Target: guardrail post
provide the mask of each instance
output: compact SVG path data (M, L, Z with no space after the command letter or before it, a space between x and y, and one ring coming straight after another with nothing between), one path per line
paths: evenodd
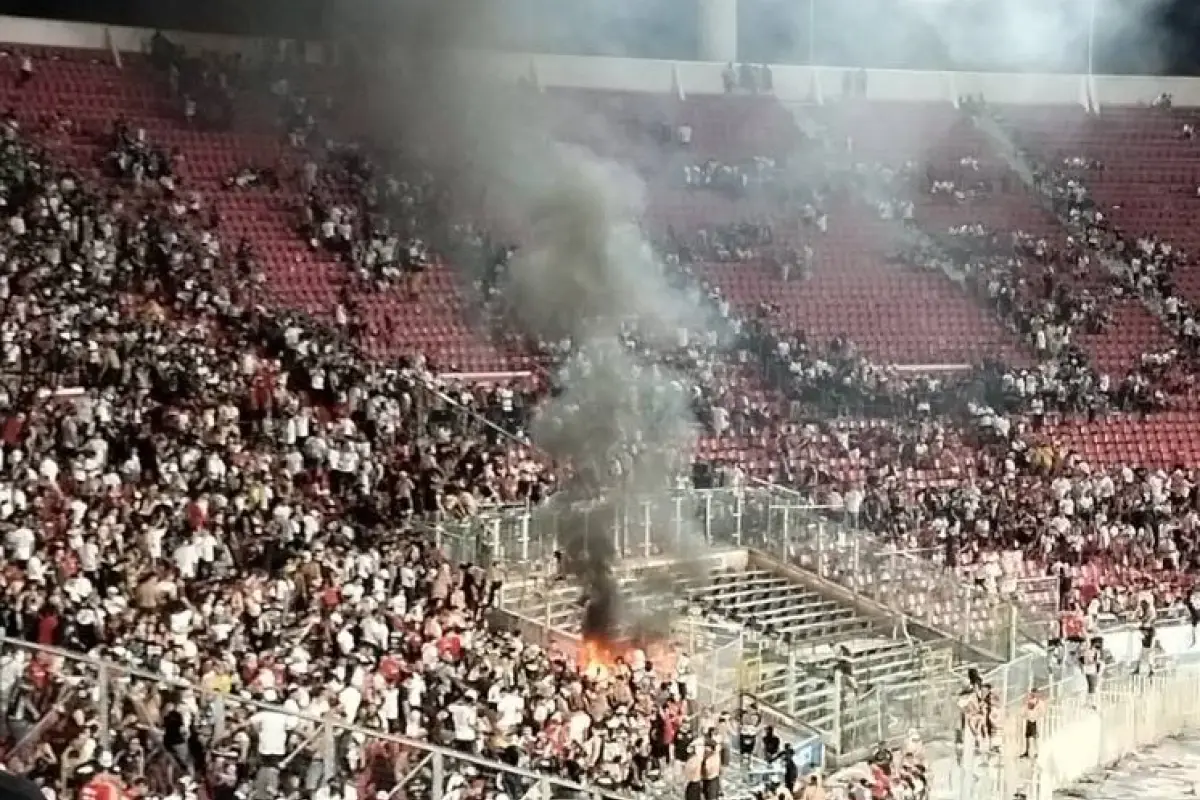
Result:
M743 514L744 510L743 501L744 494L735 489L733 508L733 512L736 520L736 524L734 534L734 542L735 546L739 547L743 546L744 536ZM767 526L769 530L769 511L768 513ZM711 504L711 493L708 500Z
M1011 601L1008 605L1007 634L1008 644L1007 653L1007 657L1010 662L1017 658L1018 644L1018 631L1019 625L1018 612L1016 606Z
M834 744L840 757L845 750L843 739L843 727L842 723L843 709L843 677L840 670L835 670L833 674L833 710L831 728L831 736Z
M330 785L336 777L337 747L335 728L333 724L328 722L323 726L322 739L322 756L323 778L325 785Z
M703 530L704 540L706 544L712 545L712 518L713 514L712 503L712 492L706 492L704 496ZM735 541L740 543L741 537L740 523L735 534Z
M652 555L653 551L652 542L652 518L651 506L649 502L645 502L641 504L642 512L643 542L643 557L648 558Z
M822 577L826 576L824 565L825 539L825 527L823 522L818 522L817 544L816 545L814 558L815 560L814 569L817 574Z
M529 514L523 514L518 518L519 532L519 540L521 544L521 554L522 562L526 564L530 563L530 537ZM539 549L538 561L545 555Z
M782 507L782 530L780 559L785 563L789 563L789 557L791 550L790 545L791 531L790 508L787 504Z
M881 682L877 685L878 687L877 694L878 698L877 721L877 740L881 742L885 741L888 737L890 729L890 720L888 708L888 684Z
M797 672L799 668L795 648L790 648L788 654L788 673L790 680L790 685L788 695L788 703L787 707L789 715L795 716L797 712L797 703L798 701Z
M488 540L487 544L490 557L490 563L500 563L503 557L503 551L500 533L501 520L497 519L491 522L487 529L487 536Z
M98 665L97 703L99 718L99 741L101 749L107 751L110 745L111 735L110 688L110 675L107 665L103 662Z
M444 757L441 751L439 750L432 753L432 780L430 792L430 800L442 800L444 792Z

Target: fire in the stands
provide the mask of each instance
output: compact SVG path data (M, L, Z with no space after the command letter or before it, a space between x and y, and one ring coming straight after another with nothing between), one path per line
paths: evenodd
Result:
M582 674L589 680L603 681L609 678L617 668L622 666L636 673L650 669L659 674L672 674L681 658L673 642L664 638L643 638L636 641L619 638L610 638L589 634L584 637L577 651L577 663Z

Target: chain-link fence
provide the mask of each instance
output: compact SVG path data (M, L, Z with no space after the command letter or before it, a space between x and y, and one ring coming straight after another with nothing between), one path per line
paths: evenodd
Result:
M773 497L768 506L767 525L744 538L778 559L803 567L863 597L878 602L936 630L975 647L1002 661L1014 656L1027 641L1044 644L1052 634L1057 620L1042 608L1026 608L1015 598L1008 598L968 582L924 553L897 549L869 533L854 528L840 511L815 512L801 503L799 497L777 487L759 490Z
M739 671L744 661L744 637L742 629L737 625L692 618L681 618L672 624L672 641L678 652L688 654L691 669L697 677L698 704L703 707L724 708L736 698L739 684Z
M752 533L767 530L771 511L771 494L757 490L711 489L690 491L666 496L627 497L617 502L569 503L553 499L539 507L503 510L464 520L445 521L433 527L450 552L467 554L484 563L492 563L523 572L536 571L550 562L564 540L611 543L614 552L620 558L644 558L667 553L687 553L702 545L742 546L753 543Z

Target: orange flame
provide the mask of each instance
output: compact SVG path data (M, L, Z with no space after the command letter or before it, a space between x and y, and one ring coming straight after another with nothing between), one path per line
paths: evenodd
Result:
M663 676L673 675L678 659L675 643L665 639L657 639L640 643L625 641L615 641L598 638L585 638L577 652L577 667L584 676L593 680L602 680L610 675L620 658L628 663L633 650L640 650L642 656L652 664L656 673Z
M614 643L597 639L584 639L581 647L578 652L578 666L580 670L586 677L594 679L601 679L608 676L620 655L617 647Z

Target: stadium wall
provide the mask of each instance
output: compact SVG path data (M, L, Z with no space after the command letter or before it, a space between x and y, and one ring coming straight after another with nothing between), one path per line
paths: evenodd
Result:
M1033 800L1052 800L1054 793L1101 769L1112 765L1133 752L1200 724L1200 670L1185 668L1172 675L1149 677L1129 676L1101 686L1093 704L1079 694L1052 704L1046 716L1044 739L1038 751L1034 791L1027 794Z
M1125 674L1102 677L1096 695L1088 698L1079 673L1041 688L1047 701L1032 758L1023 757L1026 749L1025 693L1016 693L1005 707L999 747L982 747L969 735L965 735L953 783L957 800L1009 800L1022 794L1030 800L1054 800L1055 794L1090 775L1104 770L1128 755L1200 724L1200 670L1191 664L1151 677Z
M954 103L967 96L981 96L993 104L1075 105L1095 111L1106 105L1148 105L1164 92L1172 95L1177 106L1200 106L1200 78L1174 77L914 71L910 70L848 70L841 67L772 66L773 93L783 101L820 103L840 98L845 76L864 72L866 76L866 100ZM474 51L461 53L464 67L511 80L528 79L540 86L687 94L719 94L723 92L722 63L649 60L609 57L520 54ZM152 33L150 29L0 16L0 40L9 43L142 53ZM186 46L211 50L261 52L274 43L241 37L171 32L170 37ZM307 60L317 63L332 56L332 48L311 41L304 46Z

